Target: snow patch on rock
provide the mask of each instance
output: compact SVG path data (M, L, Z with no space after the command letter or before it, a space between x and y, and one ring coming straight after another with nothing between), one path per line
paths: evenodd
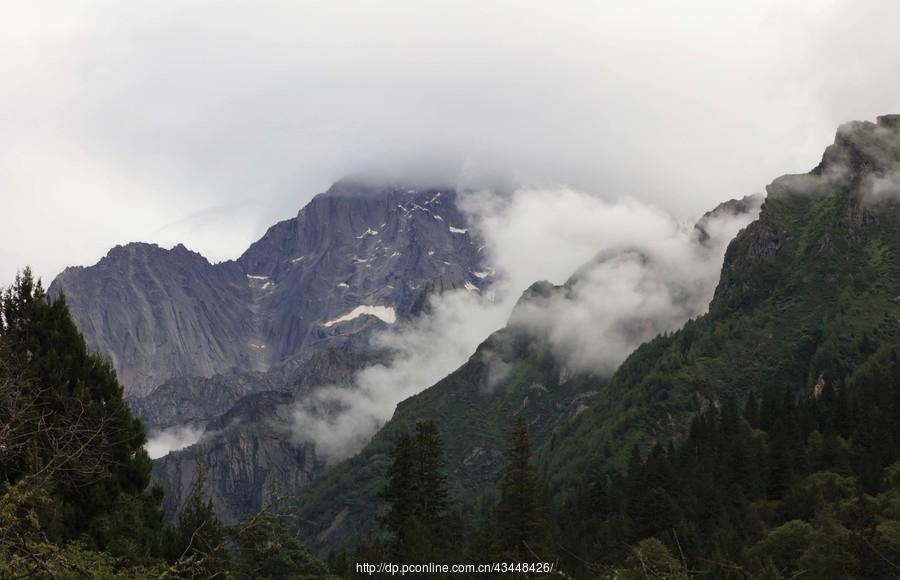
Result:
M349 312L335 319L323 323L323 326L330 327L340 323L350 321L360 316L367 315L374 316L388 324L392 324L396 322L396 313L393 307L385 306L378 306L360 305Z

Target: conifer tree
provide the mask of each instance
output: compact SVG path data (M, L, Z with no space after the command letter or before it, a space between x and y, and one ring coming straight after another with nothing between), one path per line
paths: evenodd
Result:
M433 420L417 423L415 440L416 454L415 474L416 492L416 514L424 529L431 554L435 556L445 547L448 536L448 493L446 476L444 472L443 445L437 425Z
M410 539L407 537L410 521L414 516L416 488L414 468L416 451L414 439L408 434L404 433L399 438L392 452L392 461L387 474L387 482L381 493L381 498L390 505L387 513L382 517L381 524L390 536L389 545L390 556L400 558L408 551L407 547Z
M448 494L446 476L443 471L443 444L436 423L429 421L417 423L415 438L405 433L399 438L392 454L392 462L387 475L387 482L380 497L391 506L382 520L382 526L390 535L389 549L393 557L403 560L438 560L447 540Z
M205 498L206 467L198 463L197 478L191 490L190 496L183 509L176 525L166 529L164 536L164 554L169 561L173 563L179 560L190 561L194 573L210 577L226 570L225 528L215 513L211 500Z
M14 483L26 478L36 485L48 485L53 507L43 512L45 528L50 538L56 540L80 539L89 541L89 547L109 550L132 561L142 560L159 552L158 539L161 527L160 492L144 493L150 482L151 461L143 448L145 435L142 425L130 412L123 398L123 391L109 362L89 352L68 311L64 297L51 299L26 268L0 298L0 337L17 365L28 375L39 421L30 427L35 437L34 451L28 459L4 468L6 483ZM121 542L122 537L131 538L131 542Z
M521 556L530 555L532 551L537 549L542 540L542 520L537 498L537 479L532 460L527 428L524 418L518 416L511 435L507 455L507 464L499 484L500 495L497 510L497 531L499 548L504 553Z
M446 476L443 471L443 444L436 423L431 421L417 423L415 443L416 451L416 471L417 493L420 503L419 508L423 522L430 526L438 526L445 516L448 508L448 493Z

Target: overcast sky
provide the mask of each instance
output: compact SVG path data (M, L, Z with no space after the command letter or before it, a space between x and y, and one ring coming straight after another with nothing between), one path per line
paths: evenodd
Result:
M30 264L48 281L66 265L93 264L114 244L141 240L169 246L180 241L215 261L236 257L273 222L294 215L311 197L348 172L382 170L424 178L449 175L469 186L500 178L531 185L566 185L610 199L633 195L684 218L695 216L721 200L759 191L776 176L813 167L840 122L900 111L900 3L891 0L710 2L355 1L325 2L271 1L67 2L6 2L0 24L0 285L10 282L17 268Z

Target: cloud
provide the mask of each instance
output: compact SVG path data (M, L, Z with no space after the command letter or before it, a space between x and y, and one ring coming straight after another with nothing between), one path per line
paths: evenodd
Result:
M433 298L431 314L375 336L375 346L391 349L396 355L391 364L370 366L357 374L352 385L336 385L318 390L294 407L292 427L299 440L315 443L318 453L333 461L357 452L393 414L396 404L435 383L463 364L489 334L502 327L513 314L510 322L550 341L556 354L573 369L609 373L638 345L661 331L676 329L691 317L705 311L715 287L727 243L739 229L755 218L755 210L738 217L724 213L710 217L704 225L709 238L704 246L691 226L650 205L631 200L610 202L570 189L550 190L524 189L507 196L485 192L462 194L461 206L483 239L497 275L490 292L453 291ZM552 292L548 298L531 300L514 308L524 290L537 279L562 284L582 265L564 292ZM510 370L500 353L485 352L490 364L489 387L501 383Z
M701 243L698 231L651 206L630 200L612 203L570 190L558 192L519 191L508 210L482 220L482 228L497 259L516 289L529 277L542 279L537 270L552 274L550 280L559 280L562 269L574 270L559 256L582 256L595 253L559 290L541 292L517 304L509 323L549 341L559 359L573 370L610 374L635 347L662 332L675 330L690 318L705 312L716 286L726 246L738 231L756 217L760 199L748 203L750 211L742 216L720 211L704 219L705 242Z
M198 0L140 4L98 0L51 3L38 0L11 4L0 22L0 185L4 214L14 216L0 234L0 284L11 282L15 269L30 262L47 279L67 265L92 264L116 244L139 240L170 246L181 241L214 261L236 257L273 222L290 215L343 174L364 171L496 188L498 183L552 187L564 185L611 199L628 196L644 199L684 218L726 197L759 189L775 175L810 168L840 122L898 109L900 41L892 25L900 12L897 2L793 1L671 3L664 1L551 3L527 0L433 2L426 8L414 1L336 3L278 0L264 3Z
M164 456L170 453L198 443L202 438L205 430L201 428L197 428L189 426L177 426L148 434L148 439L144 447L151 459L156 459Z
M895 171L882 175L871 175L867 176L863 191L865 201L872 204L877 204L884 201L900 199L900 171Z
M356 375L353 385L337 385L318 389L293 408L293 427L298 439L315 443L317 452L330 460L342 459L360 449L393 413L397 403L419 392L447 375L464 363L482 340L504 323L508 310L473 291L460 290L449 292L433 298L430 313L398 329L385 331L373 337L373 346L390 349L395 355L389 365L379 364L365 368Z

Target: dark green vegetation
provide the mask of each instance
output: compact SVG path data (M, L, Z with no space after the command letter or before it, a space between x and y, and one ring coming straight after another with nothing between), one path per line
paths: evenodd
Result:
M525 423L520 417L511 431L505 465L494 496L485 497L480 509L445 518L440 529L418 524L428 520L428 496L432 494L444 506L442 488L416 484L418 439L402 436L394 449L384 496L390 506L379 527L356 553L333 558L344 577L359 577L346 562L366 561L421 562L554 562L565 578L786 578L804 575L815 578L888 578L900 576L900 346L881 348L836 387L828 383L813 392L796 394L788 388L769 386L758 397L752 394L740 408L734 399L710 407L692 419L687 435L676 444L657 442L644 454L637 445L631 449L627 468L611 477L588 478L562 506L549 499L536 478ZM421 542L436 530L451 536L437 550ZM428 446L429 466L434 466L437 446Z
M640 542L653 541L659 553L653 558L669 561L672 572L721 578L788 577L802 573L813 578L890 578L900 574L900 390L900 348L884 348L856 370L840 388L825 385L819 395L791 393L788 389L773 387L765 389L760 402L752 395L741 411L733 400L703 412L692 422L688 436L676 446L655 445L643 459L635 446L627 470L608 481L605 477L581 488L578 496L560 509L560 543L572 552L592 556L592 565L561 554L569 571L586 577L604 575L636 556Z
M64 299L50 300L28 270L5 292L0 303L0 569L0 578L206 578L215 573L227 578L323 578L328 570L311 556L301 544L289 536L280 518L262 512L231 527L222 526L201 497L202 480L185 516L175 527L163 528L160 504L163 491L157 487L149 490L151 461L144 450L145 434L140 422L129 413L111 365L85 349L84 341L70 317Z
M532 560L535 550L543 552L547 549L548 527L542 509L527 427L523 418L519 416L510 432L496 497L486 496L476 509L463 511L450 508L444 470L443 440L434 421L420 422L415 427L415 435L402 433L391 452L385 483L379 495L385 508L361 544L353 552L332 553L329 559L335 572L349 578L364 576L356 571L355 562L383 562L415 564L472 562L515 562Z
M443 444L434 422L425 422L417 424L415 437L404 434L399 440L393 453L386 484L381 497L389 506L382 519L382 524L391 537L387 546L387 554L396 561L410 560L427 561L437 554L447 552L451 547L449 529L446 478L443 472Z
M562 514L585 501L589 489L612 495L586 511L597 527L585 528L581 548L572 535L561 543L585 561L620 564L636 554L621 547L655 535L666 543L679 564L683 550L690 570L713 570L721 578L730 562L744 570L772 578L789 571L818 570L812 577L842 576L840 564L818 564L806 544L787 556L769 552L757 542L774 542L794 528L810 531L809 542L820 541L829 529L826 510L851 510L847 505L827 507L835 498L800 513L792 501L831 476L817 471L832 470L853 493L840 501L875 502L891 489L882 486L884 468L895 459L898 441L882 424L893 410L882 398L892 396L898 379L884 359L900 345L900 210L897 196L874 200L873 185L899 169L897 118L844 127L812 174L780 178L771 185L759 219L730 244L710 313L689 323L681 331L652 340L630 356L583 414L559 432L541 451L542 478L555 510ZM747 424L736 425L732 410L753 395L768 401ZM874 528L882 522L874 516L864 524L841 520L845 530L833 528L834 533L861 533L877 544ZM719 449L697 439L728 437L738 442L731 458L718 458ZM660 469L687 488L687 497L658 484ZM634 473L646 473L641 499L629 498L628 480L636 486ZM787 389L785 411L772 404L772 389ZM692 419L699 413L721 406L723 415L707 415L691 430ZM859 547L853 555L858 561L881 559L874 548L866 554ZM885 567L857 571L859 577L884 577ZM688 440L671 452L658 447L687 436ZM833 454L835 444L843 451L825 461L815 454ZM831 409L833 395L849 402ZM818 389L823 392L820 402L808 403ZM889 528L894 515L889 510L883 514ZM629 473L624 483L603 486ZM637 458L649 455L648 467ZM801 410L791 410L796 397Z

